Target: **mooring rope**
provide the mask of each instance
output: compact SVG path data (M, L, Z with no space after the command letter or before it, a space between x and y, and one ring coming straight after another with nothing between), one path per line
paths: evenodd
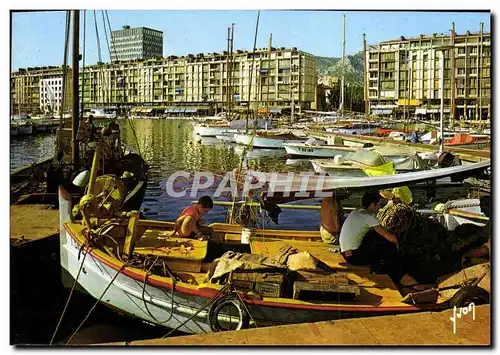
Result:
M96 301L93 306L79 325L68 340L65 345L68 345L80 329L96 307L99 303L104 295L111 286L116 278L120 275L122 271L128 264L128 262L125 262L120 268L111 281L110 281L105 289L101 295Z
M71 298L77 283L77 281L83 268L85 259L87 255L90 250L88 250L84 255L79 269L76 277L71 288L70 293L67 300L62 313L60 317L49 344L50 345L52 345L59 328L60 325L65 314ZM83 245L81 249L82 249L86 246L84 245Z

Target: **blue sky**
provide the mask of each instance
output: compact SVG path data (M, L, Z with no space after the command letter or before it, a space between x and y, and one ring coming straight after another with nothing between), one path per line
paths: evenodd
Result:
M293 11L265 10L260 13L257 47L268 47L269 33L273 33L273 47L295 47L315 55L340 57L341 53L342 25L342 14L346 13L346 54L352 54L362 49L362 33L366 32L368 45L402 36L411 37L421 34L448 33L454 21L457 33L474 32L479 31L479 22L484 22L484 31L490 32L490 13L468 12L448 12L368 11L311 11L297 10ZM194 54L202 52L220 52L227 47L227 27L235 22L234 48L252 50L257 11L245 10L204 10L200 11L188 10L108 10L112 30L120 29L124 25L135 27L145 26L164 31L164 56ZM63 61L65 13L61 12L34 12L12 13L11 69L15 71L19 68L34 66L61 65ZM97 62L98 55L93 10L86 11L86 64L93 64ZM96 11L103 59L109 62L109 56L105 39L101 11ZM83 33L83 12L81 12L81 33ZM80 43L81 48L83 43L81 36Z

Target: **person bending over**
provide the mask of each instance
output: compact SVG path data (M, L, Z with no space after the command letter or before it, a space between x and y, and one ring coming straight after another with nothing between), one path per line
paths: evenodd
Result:
M358 208L351 212L343 224L341 229L339 242L341 253L347 262L356 265L372 265L380 261L394 261L397 259L399 246L397 237L384 228L376 217L377 213L385 201L380 195L378 191L374 190L365 193L362 198L362 208Z
M207 234L211 234L212 231L210 227L203 226L203 220L202 216L210 211L213 207L213 201L211 197L207 196L201 196L197 203L190 206L184 209L176 220L175 223L173 236L177 234L181 236L190 238L201 237Z

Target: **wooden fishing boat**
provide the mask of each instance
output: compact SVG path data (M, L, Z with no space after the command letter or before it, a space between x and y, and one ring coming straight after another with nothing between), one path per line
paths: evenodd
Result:
M69 216L71 208L69 198L65 191L60 190L61 231L60 236L61 266L90 295L111 307L149 322L188 333L193 333L306 322L388 314L396 314L448 308L446 301L423 307L403 303L403 296L387 275L373 275L368 268L347 265L341 256L324 243L299 240L287 240L286 244L302 251L307 251L321 262L326 264L329 271L298 272L292 277L286 266L263 262L264 273L252 270L238 274L236 269L228 281L212 282L206 277L210 269L219 265L216 261L229 251L264 256L272 258L285 243L273 238L273 231L265 231L265 238L257 238L249 244L234 243L227 230L214 228L214 240L210 241L176 238L169 232L173 227L173 223L140 220L137 214L132 213L130 218L108 220L102 226L94 226L98 238L88 246L88 228L80 222L71 222ZM154 260L159 264L144 267L141 262L147 259ZM126 233L127 228L132 234Z

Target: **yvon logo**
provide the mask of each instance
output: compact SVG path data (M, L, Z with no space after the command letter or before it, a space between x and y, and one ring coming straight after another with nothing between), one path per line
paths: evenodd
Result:
M449 318L452 321L453 325L453 334L456 334L456 328L457 320L471 312L472 312L472 319L475 320L475 307L474 303L470 303L468 306L464 307L460 307L459 306L458 311L456 306L454 306L453 311L453 316Z

